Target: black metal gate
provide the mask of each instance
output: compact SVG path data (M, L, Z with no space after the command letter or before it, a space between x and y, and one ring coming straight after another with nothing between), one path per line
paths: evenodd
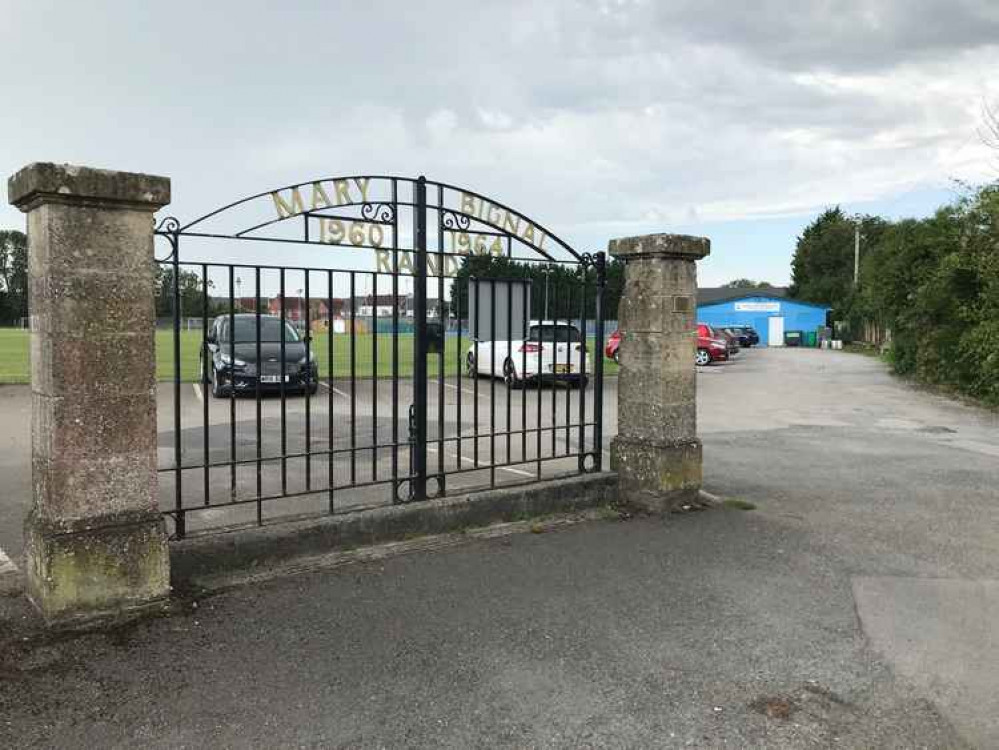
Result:
M169 246L169 255L157 263L157 313L165 330L157 331L158 373L173 389L161 402L161 423L172 414L172 431L160 431L161 504L177 539L197 530L265 521L265 507L280 507L275 516L347 512L387 503L419 501L451 493L601 469L604 368L603 296L605 263L604 253L579 254L545 228L512 209L472 191L425 179L374 175L319 179L249 196L185 224L170 216L155 231Z

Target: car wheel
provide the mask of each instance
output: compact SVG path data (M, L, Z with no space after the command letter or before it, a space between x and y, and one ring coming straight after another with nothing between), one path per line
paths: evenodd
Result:
M470 378L477 378L478 374L475 357L473 353L470 352L466 358L466 375Z
M613 361L618 365L620 365L620 350L619 348L615 350L613 357Z
M573 382L574 386L580 389L585 390L588 385L588 376L583 375L578 379Z
M704 366L708 365L711 361L710 355L708 351L704 349L698 349L696 353L695 360L695 364L699 366Z
M505 384L512 388L520 388L522 384L521 380L517 378L516 370L512 361L508 359L504 363L503 371Z
M316 395L318 391L318 383L315 382L308 386L307 390L309 395L312 396Z
M225 395L221 385L219 376L216 370L213 369L211 382L212 384L212 396L219 399Z

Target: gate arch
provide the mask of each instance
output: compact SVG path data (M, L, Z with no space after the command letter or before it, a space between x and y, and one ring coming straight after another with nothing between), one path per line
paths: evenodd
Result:
M255 510L255 522L263 523L265 500L325 496L328 513L346 509L339 496L391 482L391 502L418 501L447 494L447 478L489 471L489 486L497 486L497 471L540 480L543 465L575 460L574 471L598 471L602 465L603 316L604 254L579 253L549 229L506 204L449 183L392 175L350 175L305 181L262 192L228 203L188 222L167 216L155 229L170 245L169 255L159 261L172 298L174 431L170 457L159 470L172 480L173 502L166 504L177 538L187 534L189 517L209 508L246 506ZM190 245L223 242L272 243L283 252L278 263L224 263L187 253ZM581 282L566 290L553 320L535 323L530 281L536 267L551 269L549 275L576 274ZM484 343L478 325L466 359L475 363L474 389L461 379L471 318L452 290L452 305L445 318L445 294L459 275L470 299L474 283L476 315L488 314L494 336ZM514 376L502 385L498 404L495 366L490 371L489 404L480 403L480 345L503 355ZM201 428L188 429L192 409L185 407L185 354L193 345L199 353ZM266 375L262 324L280 318L280 373ZM469 257L488 256L511 277L468 278ZM268 451L273 408L265 397L276 377L280 401L280 449ZM288 397L295 386L304 390L304 436L296 426L289 438ZM566 388L564 404L553 385L568 375L584 385L574 398ZM527 359L536 352L536 390L513 394L518 378L526 383L532 371ZM309 262L288 262L317 246L345 251L331 255L308 255ZM295 308L288 308L288 277L302 280ZM305 348L298 371L289 363L287 351ZM553 380L550 407L541 390L547 375ZM252 279L253 297L242 297L242 276ZM236 398L240 392L255 396L253 412ZM437 284L436 313L428 304L428 287ZM371 286L370 305L359 304L358 291ZM538 343L512 348L537 329ZM241 343L237 323L256 338ZM523 324L518 329L513 318L515 297ZM512 405L519 400L519 425L513 426ZM411 302L400 295L400 286L412 286ZM489 430L479 423L482 410L489 413ZM506 334L506 342L495 336L497 321ZM501 461L496 454L497 440L506 445ZM370 307L370 331L360 325ZM436 401L437 420L430 419L430 401ZM199 319L192 336L184 322ZM327 326L325 333L314 331L317 320ZM403 333L412 318L412 340ZM305 486L292 486L302 471ZM392 296L378 293L388 282ZM556 360L544 361L547 346ZM208 387L223 401L209 399ZM213 402L229 408L226 417ZM411 366L404 350L412 347Z

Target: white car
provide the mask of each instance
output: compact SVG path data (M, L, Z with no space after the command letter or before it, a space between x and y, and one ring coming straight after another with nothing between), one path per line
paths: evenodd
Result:
M530 321L526 339L487 341L473 341L466 354L466 371L469 377L477 377L483 375L502 378L513 387L521 387L526 380L542 380L563 381L585 388L592 369L585 343L577 326L564 321Z

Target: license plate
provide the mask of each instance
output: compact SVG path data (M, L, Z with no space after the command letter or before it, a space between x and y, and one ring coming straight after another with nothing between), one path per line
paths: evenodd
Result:
M277 375L265 375L261 376L261 383L281 383L281 376ZM288 376L284 376L285 383L288 381Z
M556 364L552 366L554 374L567 374L572 372L572 366L568 364Z

